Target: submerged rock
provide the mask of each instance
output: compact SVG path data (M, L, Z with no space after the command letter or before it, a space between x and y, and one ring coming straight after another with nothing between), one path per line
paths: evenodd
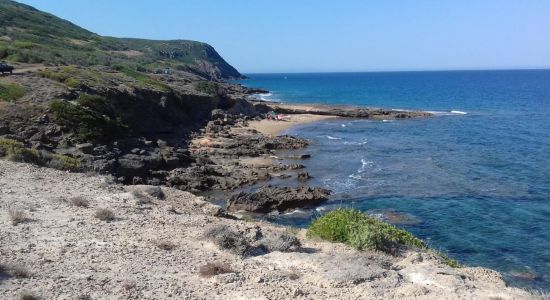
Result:
M332 191L317 187L313 188L309 187L301 187L297 188L285 187L274 187L268 186L261 188L255 192L241 192L231 197L228 202L228 210L242 210L259 213L268 213L274 210L283 211L294 208L315 206L327 200Z

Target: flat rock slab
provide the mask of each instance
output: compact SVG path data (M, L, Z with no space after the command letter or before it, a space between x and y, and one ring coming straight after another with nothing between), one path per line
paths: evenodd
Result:
M268 213L275 210L282 212L294 208L309 207L321 204L329 198L330 190L317 187L301 187L297 188L285 187L272 187L268 186L261 188L255 192L241 192L232 196L228 202L228 210L236 211L241 210L258 213Z

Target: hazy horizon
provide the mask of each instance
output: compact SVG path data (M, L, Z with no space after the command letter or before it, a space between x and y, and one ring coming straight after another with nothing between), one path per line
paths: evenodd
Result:
M464 1L459 3L431 1L418 2L408 1L392 4L381 1L348 0L338 4L308 0L297 3L287 0L274 3L269 1L219 3L212 0L202 1L160 0L154 4L124 0L114 2L105 0L82 0L62 3L54 0L22 0L21 2L61 17L100 35L164 40L177 39L197 40L211 44L229 63L243 73L306 73L423 71L545 69L550 68L550 36L545 32L550 26L550 2L534 0L517 3L513 1Z

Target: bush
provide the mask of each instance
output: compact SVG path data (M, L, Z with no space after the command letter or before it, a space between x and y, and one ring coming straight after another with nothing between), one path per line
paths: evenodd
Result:
M42 299L40 297L33 294L33 293L26 291L25 291L20 294L18 299L21 300L38 300Z
M46 166L57 169L62 170L75 171L79 169L81 163L77 159L63 155L55 154L50 154L46 152L40 152L35 149L27 148L21 143L17 141L9 139L0 138L0 156L6 156L7 159L13 161L31 163L42 166Z
M113 221L115 219L115 215L114 212L109 209L105 208L101 208L103 209L98 209L95 214L95 217L100 220L107 222Z
M26 222L28 219L24 211L17 209L10 209L8 212L11 221L13 226L17 226L18 224Z
M198 91L211 95L215 95L219 94L219 86L220 85L215 82L207 81L200 81L195 84L195 89Z
M86 208L89 207L89 200L82 196L78 196L78 197L71 198L69 201L72 205L78 207L82 207Z
M290 234L284 233L280 234L267 238L263 239L260 243L264 248L270 252L276 251L283 252L289 252L298 250L301 246L301 243L297 237Z
M401 247L407 247L423 249L429 248L425 243L408 232L374 218L365 216L364 214L356 210L338 209L327 214L314 221L311 225L308 231L308 236L321 238L328 241L345 243L359 250L370 249L374 249L393 254Z
M127 128L118 118L109 117L102 112L82 105L77 105L61 100L56 100L49 103L50 110L54 113L54 119L56 123L66 126L72 130L77 140L82 142L102 140L110 139L111 137L118 136L126 132ZM81 101L91 106L92 101L90 99L83 100ZM93 103L97 104L97 101Z
M251 253L252 247L244 237L233 232L226 226L217 226L212 228L205 233L205 238L212 240L219 248L224 250L228 250L233 253L241 256L245 256Z
M200 276L203 277L212 277L217 275L229 273L233 273L234 272L229 265L228 265L224 263L207 263L207 264L200 267L199 272Z
M0 268L0 273L3 273L15 278L26 278L30 276L30 272L23 266L18 264L9 264L7 265L1 265Z
M176 247L175 244L170 241L164 240L160 240L155 242L156 246L160 249L167 251L173 250Z
M40 163L40 156L38 151L34 149L25 148L23 144L17 141L9 139L0 138L0 147L3 150L4 154L8 160L21 162L34 163Z
M8 84L0 83L0 101L4 101L9 102L14 101L20 98L25 95L25 90L21 85L17 84Z

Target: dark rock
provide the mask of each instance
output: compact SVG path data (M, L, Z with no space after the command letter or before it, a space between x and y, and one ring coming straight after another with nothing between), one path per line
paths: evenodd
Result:
M281 212L289 209L303 207L309 207L317 205L327 200L330 194L329 190L317 187L313 188L309 187L292 188L288 187L272 187L269 186L261 188L255 192L241 192L231 197L228 202L228 210L238 211L242 210L259 213L268 213L271 211L276 210Z
M311 155L309 154L300 154L302 155L298 155L290 156L289 159L307 159L311 158Z
M302 172L297 175L297 179L301 181L306 181L312 178L309 174L308 172Z
M109 159L111 160L105 159L100 159L93 162L93 170L100 173L111 173L115 170L116 160L114 159Z
M5 124L0 124L0 135L2 135L9 134L10 132L9 126Z
M82 144L78 144L75 146L78 150L82 152L82 153L89 154L93 152L94 148L92 143L84 143Z

